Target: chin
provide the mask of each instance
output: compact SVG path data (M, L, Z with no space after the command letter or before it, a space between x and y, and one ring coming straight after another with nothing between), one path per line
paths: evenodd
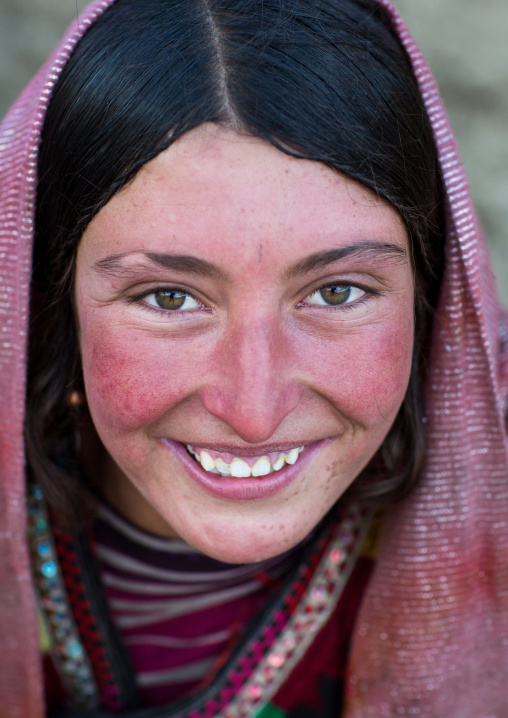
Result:
M199 546L195 543L187 542L202 553L218 561L230 564L250 564L264 561L284 553L297 545L299 541L279 547L276 542L268 547L265 542L261 541L257 544L235 546L225 543L219 545L215 543L211 543L205 540Z
M301 542L312 529L313 525L302 533L288 528L278 522L277 527L259 526L249 526L247 521L245 527L237 525L232 528L230 524L223 522L207 522L206 526L201 526L199 532L193 527L182 526L178 532L181 538L194 548L204 554L219 561L232 564L244 564L260 562L286 552Z

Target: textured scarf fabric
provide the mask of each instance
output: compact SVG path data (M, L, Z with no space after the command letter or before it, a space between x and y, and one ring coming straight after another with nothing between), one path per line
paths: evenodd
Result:
M434 129L447 195L447 262L443 290L435 322L426 421L428 444L426 469L419 488L387 520L377 567L363 604L354 639L349 671L347 718L381 718L395 716L428 716L432 718L503 718L508 716L508 537L508 467L505 422L508 375L508 326L499 307L484 240L473 211L466 179L444 109L429 68L390 1L380 0L410 57ZM35 609L25 537L23 420L25 387L27 327L37 156L45 109L58 74L82 33L113 0L98 0L85 11L3 121L0 136L0 718L41 718L44 714Z

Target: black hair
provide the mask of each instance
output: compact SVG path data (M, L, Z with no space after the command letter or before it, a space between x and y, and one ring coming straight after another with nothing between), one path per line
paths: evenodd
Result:
M263 139L290 155L319 161L365 185L397 209L407 228L414 264L416 329L412 374L406 397L389 435L353 490L363 496L391 501L406 494L416 482L424 457L423 396L426 349L443 263L440 209L440 179L431 127L408 59L383 10L372 0L118 0L103 13L81 39L57 82L44 124L40 153L32 309L33 322L28 387L27 450L31 473L43 486L49 501L61 513L71 517L83 496L84 484L73 439L77 419L67 402L70 391L81 386L81 367L72 300L74 261L78 241L89 222L117 191L131 181L141 167L185 133L204 122L216 123Z

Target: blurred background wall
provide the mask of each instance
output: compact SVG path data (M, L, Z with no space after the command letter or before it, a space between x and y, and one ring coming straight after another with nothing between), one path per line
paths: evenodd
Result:
M508 306L508 41L508 0L398 0L397 4L430 63L439 82L470 180L473 196L491 247L502 297ZM0 0L0 117L52 49L67 25L85 5L84 0Z

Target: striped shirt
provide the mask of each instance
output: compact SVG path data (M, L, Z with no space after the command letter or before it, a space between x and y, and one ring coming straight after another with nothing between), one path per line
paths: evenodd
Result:
M148 706L168 704L186 696L207 684L226 660L246 624L262 609L285 575L300 560L302 545L270 560L248 565L230 565L205 556L181 540L157 537L136 527L109 506L101 503L95 525L96 552L101 576L113 620L119 630L134 669L143 702Z

